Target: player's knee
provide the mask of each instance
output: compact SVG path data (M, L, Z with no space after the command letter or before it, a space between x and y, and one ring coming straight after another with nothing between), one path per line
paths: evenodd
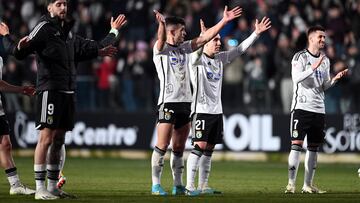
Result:
M303 151L301 150L303 149L301 145L296 144L292 144L291 146L291 150L299 151Z
M292 140L291 143L293 145L297 145L302 146L304 141L302 140Z
M2 150L5 151L10 152L12 149L12 145L10 141L11 140L8 140L4 139L1 144Z
M201 142L203 141L199 142L195 142L197 146L203 150L203 151L207 149L208 145L207 146L207 142Z
M54 148L57 150L61 150L62 147L64 143L64 139L60 138L59 138L55 136L53 140L53 144L52 142Z
M195 144L194 148L192 149L191 153L196 155L200 157L203 155L204 151L198 144Z
M185 147L185 144L179 143L173 143L172 150L173 148L173 151L179 152L183 152Z
M39 144L45 146L49 146L51 145L53 141L52 136L48 135L49 136L40 136L38 143Z

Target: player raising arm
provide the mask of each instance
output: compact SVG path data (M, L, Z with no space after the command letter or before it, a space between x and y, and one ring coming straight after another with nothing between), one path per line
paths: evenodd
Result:
M191 66L190 70L192 78L191 82L194 88L192 106L192 127L191 125L192 133L193 148L187 160L187 177L186 194L191 195L197 195L201 193L206 194L211 194L222 193L209 187L208 182L211 169L211 159L215 145L221 143L223 139L223 114L221 98L221 92L223 76L223 68L225 64L231 63L234 59L242 54L253 44L260 34L267 30L271 27L271 21L265 16L259 23L256 19L255 26L255 31L237 47L229 51L220 52L221 42L220 35L217 35L202 48L191 54L190 59ZM199 172L199 181L197 190L195 184L195 177L198 170ZM204 33L204 25L201 21L201 29Z
M164 161L164 156L172 139L172 151L170 159L170 164L172 171L174 184L172 194L185 194L185 188L182 182L182 175L184 166L183 159L183 154L190 127L189 120L191 101L191 93L188 66L188 57L187 55L198 49L215 36L227 23L241 15L242 9L237 7L229 11L225 6L222 20L199 37L188 41L183 41L186 35L184 19L177 17L170 17L164 18L159 12L155 11L157 22L159 23L157 40L153 49L153 60L155 64L160 84L160 93L158 101L158 110L157 141L152 156L151 164L152 170L152 195L165 195L167 194L161 186L160 182Z

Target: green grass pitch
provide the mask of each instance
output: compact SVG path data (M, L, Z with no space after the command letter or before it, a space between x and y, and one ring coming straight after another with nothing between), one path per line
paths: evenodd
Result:
M253 162L231 161L213 161L210 179L210 186L222 191L222 195L192 197L182 196L172 196L162 197L150 195L151 179L150 160L131 160L112 158L68 158L65 165L65 174L68 181L64 188L65 191L75 194L78 199L63 199L52 202L145 202L154 202L158 203L165 202L174 202L178 203L193 202L219 203L226 202L299 202L303 203L314 202L340 202L360 202L360 179L357 174L358 164L319 164L315 179L317 185L329 192L325 194L300 194L304 171L302 162L298 175L297 194L291 195L283 194L287 181L287 163L275 162ZM25 158L15 157L20 177L25 184L34 188L33 171L33 163L32 158ZM34 202L34 196L8 196L9 188L4 172L0 182L0 202ZM166 161L162 184L169 193L173 184L170 172L169 161Z

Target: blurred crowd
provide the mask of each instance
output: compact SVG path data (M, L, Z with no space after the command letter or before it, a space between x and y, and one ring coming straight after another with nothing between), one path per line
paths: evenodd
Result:
M69 15L76 20L74 30L78 35L100 41L110 29L110 18L121 13L126 15L129 24L120 32L119 51L116 57L83 62L78 65L77 92L77 106L79 111L117 111L134 112L145 111L150 112L155 111L159 88L156 71L152 59L152 50L156 37L157 24L153 12L154 8L168 16L173 15L183 17L187 24L187 38L192 39L200 34L199 19L203 19L206 26L210 27L221 19L224 6L228 4L230 8L239 5L243 8L242 16L225 27L221 32L223 49L228 50L236 46L253 32L254 21L266 15L272 20L272 28L261 36L257 41L246 53L224 68L223 103L225 112L264 113L289 113L292 96L291 61L293 55L306 47L306 33L308 26L321 25L327 29L326 53L331 62L331 74L334 75L345 68L349 69L348 76L326 92L326 113L337 113L360 112L360 3L356 0L330 0L326 1L314 0L208 0L69 0ZM36 24L41 15L45 13L44 0L0 0L0 19L9 25L11 33L18 39L27 35ZM11 57L7 57L0 42L0 53L6 60L3 79L13 84L36 84L36 63L33 56L24 61L17 61ZM28 112L33 110L32 100L13 94L6 94L8 112L21 109Z

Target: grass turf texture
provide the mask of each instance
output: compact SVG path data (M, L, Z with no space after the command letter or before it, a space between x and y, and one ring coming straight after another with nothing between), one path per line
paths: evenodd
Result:
M328 190L327 194L300 194L304 171L302 162L298 174L296 195L283 194L287 181L287 163L275 162L256 162L222 161L213 162L209 185L224 193L220 195L194 197L180 196L175 197L171 196L163 197L150 195L151 183L150 160L130 160L111 158L67 158L65 166L65 175L68 181L63 190L76 195L78 199L60 199L52 202L145 202L154 202L158 203L165 202L212 202L216 203L229 202L299 202L303 203L320 202L360 202L360 180L357 173L359 165L351 164L319 164L315 178L315 182L321 189ZM33 163L32 158L22 158L16 157L15 159L21 180L27 185L34 188L33 171ZM4 173L0 183L0 202L31 202L35 201L33 196L10 196L8 183ZM170 172L169 161L165 161L162 183L163 187L170 193L172 186L172 180Z

